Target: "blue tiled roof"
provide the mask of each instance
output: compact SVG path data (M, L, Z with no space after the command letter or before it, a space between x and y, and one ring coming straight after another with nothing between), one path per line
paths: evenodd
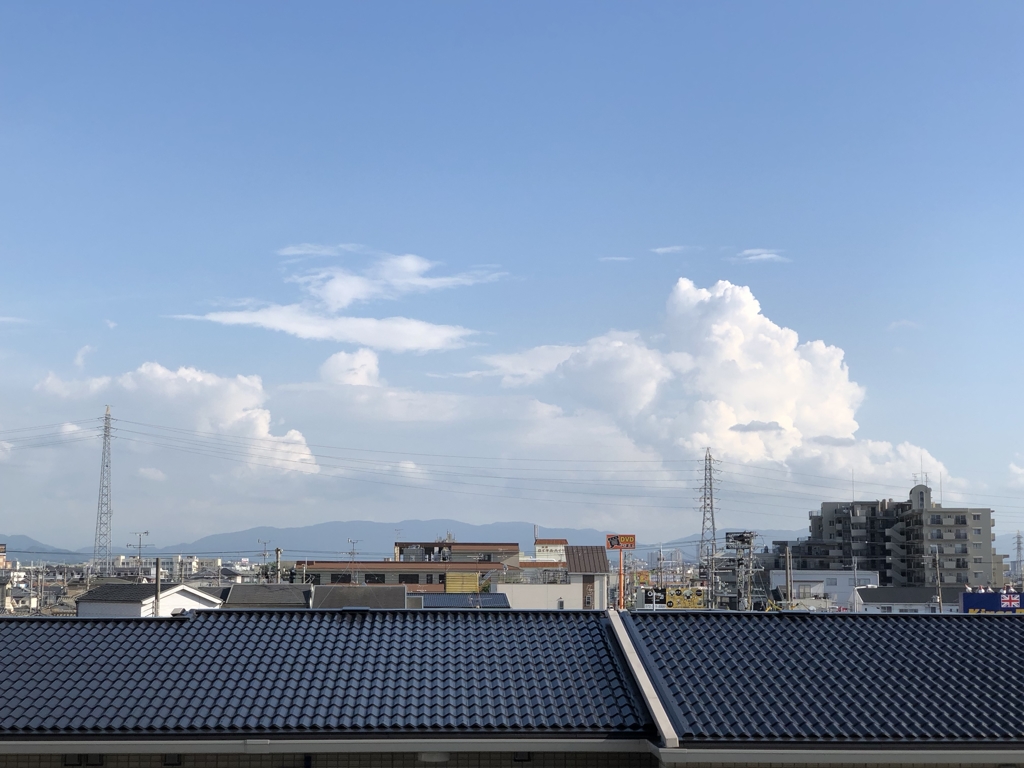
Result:
M177 619L0 619L0 679L9 695L0 697L0 739L72 737L142 738L238 736L338 738L378 735L504 737L651 737L655 731L610 635L607 617L594 613L491 611L305 611L202 611Z
M1017 661L1018 650L1024 646L1024 617L1011 616L798 614L676 613L636 613L623 618L684 746L703 743L814 744L966 744L987 745L1024 743L1024 676Z
M446 608L492 608L509 609L510 605L507 596L503 593L431 593L421 593L423 600L423 608L427 609Z

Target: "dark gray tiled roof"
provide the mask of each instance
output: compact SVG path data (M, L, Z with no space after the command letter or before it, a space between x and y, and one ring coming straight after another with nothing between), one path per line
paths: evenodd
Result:
M488 608L509 609L510 605L507 596L502 593L416 593L422 595L424 609L432 609L447 608L451 609L462 608Z
M399 585L357 585L353 586L325 585L315 585L313 589L312 605L313 609L372 608L397 609L406 607L406 587Z
M936 596L936 591L934 587L861 587L856 590L865 604L920 603L930 603ZM941 587L943 605L959 605L959 596L965 590L955 587Z
M566 564L568 573L596 574L609 572L609 565L605 548L601 546L566 546Z
M0 680L19 695L0 697L0 739L221 737L338 738L388 734L412 736L656 738L650 718L623 665L603 614L586 612L442 611L202 611L174 619L0 619L0 647L20 649L0 658Z
M307 585L279 584L235 584L231 586L223 607L231 609L264 608L308 608L310 603L311 587Z
M154 582L149 584L108 584L100 586L85 593L77 598L77 602L102 602L139 603L155 596L156 592L156 586ZM161 588L161 595L180 585L173 583L162 583Z
M1024 646L1024 618L1015 616L820 614L755 614L696 612L635 614L623 617L684 745L705 743L808 744L984 744L1024 744L1024 677L1016 661L1016 650Z

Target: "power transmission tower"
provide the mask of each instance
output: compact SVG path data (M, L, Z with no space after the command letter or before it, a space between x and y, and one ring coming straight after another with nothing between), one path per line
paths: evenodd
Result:
M707 589L710 596L709 607L716 607L714 563L716 552L716 527L714 513L714 494L716 479L715 462L708 447L705 455L704 478L700 499L700 503L702 514L702 528L698 559L703 566L707 580Z
M111 491L111 422L110 407L107 405L104 421L100 482L93 559L93 569L99 576L108 576L112 574L111 535L112 506Z
M1016 574L1017 580L1021 582L1022 586L1022 591L1024 591L1024 539L1020 530L1018 530L1015 537L1016 549Z

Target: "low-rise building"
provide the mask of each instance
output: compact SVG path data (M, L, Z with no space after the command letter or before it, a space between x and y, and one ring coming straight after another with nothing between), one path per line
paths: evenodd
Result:
M879 586L879 573L872 571L865 571L809 570L793 570L793 596L784 595L787 582L785 570L771 570L769 574L770 586L772 590L780 590L786 600L819 600L847 610L854 591L858 586Z
M964 590L954 587L941 587L941 607L935 587L904 587L884 586L875 588L869 587L858 587L850 598L850 610L855 613L890 614L939 614L960 613L960 595Z
M223 602L219 597L183 584L161 584L157 605L157 584L105 584L80 595L76 600L77 616L87 618L112 618L167 617L189 610L221 608Z

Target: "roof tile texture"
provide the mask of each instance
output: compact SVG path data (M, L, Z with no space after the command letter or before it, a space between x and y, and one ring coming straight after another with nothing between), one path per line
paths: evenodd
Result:
M935 744L948 743L1024 743L1024 679L1014 651L1024 646L1024 616L923 615L676 613L635 613L626 620L667 706L682 742L861 743Z
M0 697L0 739L65 736L299 736L421 735L646 736L652 732L649 717L619 663L603 615L498 611L200 611L187 618L138 620L0 619L0 647L20 649L0 659L0 678L17 696Z

